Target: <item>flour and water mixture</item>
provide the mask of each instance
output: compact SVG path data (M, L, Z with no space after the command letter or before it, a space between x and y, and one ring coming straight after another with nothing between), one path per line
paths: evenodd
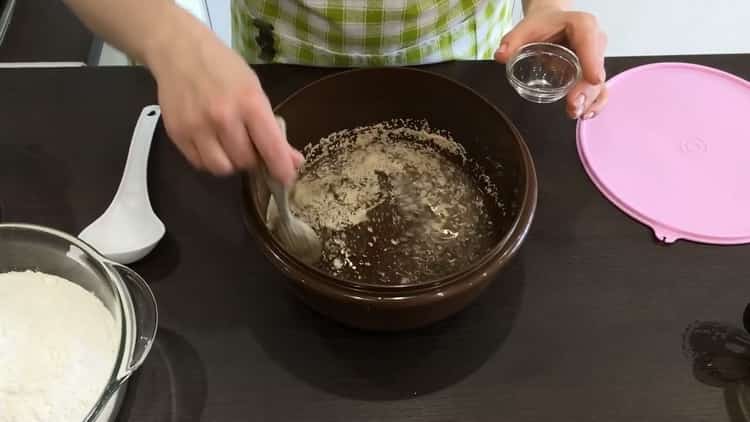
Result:
M443 276L461 269L485 253L497 242L499 229L493 225L493 214L503 211L496 188L476 164L466 155L466 151L447 134L433 130L423 121L394 120L375 125L337 132L305 148L306 161L289 199L292 211L316 230L323 242L323 256L317 265L325 272L348 280L378 284L412 284ZM267 219L271 228L276 222L276 208L271 200Z
M81 422L93 407L104 389L113 370L118 350L120 334L112 316L99 299L78 285L59 277L36 271L0 273L0 422Z

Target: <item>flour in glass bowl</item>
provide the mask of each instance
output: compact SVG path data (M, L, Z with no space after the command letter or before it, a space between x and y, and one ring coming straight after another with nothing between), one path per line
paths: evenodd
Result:
M0 422L81 422L95 404L108 382L114 367L120 337L113 317L100 300L77 284L56 276L38 272L27 271L0 273Z

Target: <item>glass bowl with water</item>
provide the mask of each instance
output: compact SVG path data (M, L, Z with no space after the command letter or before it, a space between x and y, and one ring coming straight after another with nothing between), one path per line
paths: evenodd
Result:
M566 96L569 91L581 77L581 67L578 59L574 52L558 44L540 42L523 45L509 61L506 66L506 75L511 85L523 99L538 103L551 103L557 101Z

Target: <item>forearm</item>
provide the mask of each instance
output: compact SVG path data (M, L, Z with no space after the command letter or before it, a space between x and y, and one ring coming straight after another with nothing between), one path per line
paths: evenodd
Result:
M567 9L572 6L573 0L523 0L523 9L525 14L529 14L529 12L536 10L550 8L563 9Z
M137 60L148 65L152 57L159 54L158 49L167 48L170 43L175 43L186 36L186 28L190 33L190 27L200 23L171 0L63 0L67 5L75 12L85 25L106 41L125 52Z

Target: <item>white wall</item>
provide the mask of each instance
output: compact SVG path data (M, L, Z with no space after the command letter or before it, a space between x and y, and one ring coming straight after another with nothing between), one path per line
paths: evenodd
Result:
M575 8L594 13L609 36L608 56L690 54L721 53L750 53L750 0L575 0ZM231 45L231 34L229 10L231 0L175 0L181 5L195 14L205 22L209 22L222 40ZM117 56L111 50L105 49L102 64L119 64Z
M609 36L609 46L607 54L611 56L636 55L724 53L750 53L750 0L575 0L576 7L596 14Z
M229 12L231 0L206 0L214 26L213 27L217 34L229 45L231 45L231 38L230 17Z

